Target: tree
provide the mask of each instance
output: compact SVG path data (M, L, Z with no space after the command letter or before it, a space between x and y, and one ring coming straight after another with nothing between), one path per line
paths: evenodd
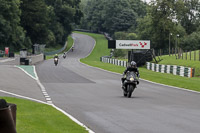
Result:
M183 38L182 39L180 43L180 45L183 49L188 51L191 50L195 50L200 49L200 44L199 46L200 42L200 31L198 32L194 32L191 34Z
M49 20L47 12L47 7L44 1L45 0L22 0L21 7L22 12L21 19L21 23L25 30L26 30L28 38L29 36L31 40L34 44L36 43L43 44L45 44L48 39L48 26Z
M133 33L137 24L136 21L139 15L140 17L144 16L146 9L146 5L142 2L139 0L108 0L110 1L102 0L83 0L82 3L82 8L84 13L84 17L81 22L81 26L80 27L85 29L86 28L93 31L99 31L108 32L113 35L115 33L113 32L124 31L128 31L131 26L133 30L129 31Z
M0 43L0 47L1 49L6 46L10 47L11 51L12 50L20 49L24 45L25 35L23 29L20 25L20 17L21 13L19 8L20 4L20 0L11 0L7 1L3 0L0 0L0 38L1 42Z
M136 13L138 13L136 14L140 17L144 17L146 14L146 10L147 6L143 1L139 0L129 0L130 5L132 10Z
M181 9L184 9L184 5L182 4L178 4L176 0L165 0L159 1L161 0L156 0L152 2L147 11L147 16L144 17L144 19L139 19L138 22L138 26L137 30L139 38L151 40L151 47L157 49L163 48L162 49L168 48L169 38L169 34L172 33L176 36L172 36L171 41L175 39L177 34L181 35L181 37L185 35L185 31L184 29L179 22L179 18L180 14L177 12ZM179 5L179 7L176 6Z
M183 27L184 27L187 33L187 34L191 34L191 33L196 31L196 26L197 28L200 24L200 1L198 0L181 0L177 1L176 5L177 9L177 13L178 19ZM182 5L181 9L180 6L180 5Z
M133 25L135 25L136 17L137 17L136 13L132 10L131 9L130 2L129 4L128 0L111 0L107 2L107 4L104 9L106 13L105 16L104 28L110 33L112 34L117 31L126 31ZM127 8L124 8L125 7Z

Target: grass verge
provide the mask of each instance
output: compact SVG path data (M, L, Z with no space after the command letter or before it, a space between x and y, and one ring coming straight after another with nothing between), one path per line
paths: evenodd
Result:
M87 131L82 127L77 124L67 117L62 113L58 111L54 108L52 106L39 103L30 101L28 100L21 99L9 97L0 97L1 98L5 99L8 103L13 103L17 105L17 115L16 128L18 133L87 133Z
M198 91L200 91L200 78L195 77L193 78L182 77L180 76L169 74L154 72L143 67L140 67L139 69L141 78L144 79L155 82L164 84L183 88ZM92 37L96 40L96 45L93 51L89 56L85 58L80 60L80 61L84 63L92 66L97 67L114 72L121 73L125 70L125 68L120 66L112 65L113 64L104 63L100 62L100 57L103 56L109 55L109 51L110 51L107 46L107 41L103 35L99 34L88 33L80 32L74 32L77 33L84 34L88 35ZM171 64L176 63L176 61L172 61ZM163 61L165 60L164 58Z

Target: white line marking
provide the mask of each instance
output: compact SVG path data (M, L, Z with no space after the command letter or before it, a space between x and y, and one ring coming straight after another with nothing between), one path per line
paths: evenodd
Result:
M37 76L35 65L33 65L33 70L36 77L36 80L39 80L38 75Z
M59 108L52 103L52 101L49 101L45 102L35 99L20 95L5 91L1 90L0 91L0 92L4 93L18 97L26 99L33 101L34 101L44 104L49 105L56 109L68 117L73 121L75 122L86 129L89 133L96 133L94 132L82 123L80 122L75 118L63 110Z
M19 97L26 99L27 99L41 103L45 104L50 105L55 108L59 111L61 112L68 117L73 121L75 122L86 129L89 133L96 133L94 132L82 123L80 122L75 118L66 112L54 105L53 102L52 102L50 97L47 93L45 88L41 83L38 77L35 66L33 66L34 70L33 68L36 78L31 75L25 71L25 70L21 68L16 66L18 68L19 68L28 75L30 76L37 81L37 83L41 89L41 90L44 95L44 97L48 96L48 98L46 98L46 102L45 102L31 98L23 96L8 92L1 90L0 91L1 92L9 94L14 96Z
M52 106L67 116L75 122L81 126L85 128L86 128L87 131L89 131L89 133L95 133L95 132L91 130L82 123L72 116L61 109L57 107L54 105L52 105Z
M26 99L33 101L39 102L40 103L47 104L47 103L40 100L39 100L32 98L31 98L24 96L13 93L7 91L1 90L0 91L0 92L4 93L18 97ZM49 103L48 105L50 105Z
M24 72L29 76L34 79L36 80L38 79L34 77L23 69L23 68L20 67L15 65L15 67L19 68L20 69Z
M47 101L51 101L51 98L46 98Z

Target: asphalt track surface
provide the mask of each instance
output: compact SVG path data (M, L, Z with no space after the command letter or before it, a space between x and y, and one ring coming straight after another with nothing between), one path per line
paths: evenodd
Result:
M42 101L44 101L45 103L46 100L44 96L41 91L41 88L40 88L35 80L26 74L21 70L19 68L15 67L15 65L19 65L19 57L17 56L14 58L8 58L4 59L0 58L0 90L24 96ZM12 97L14 96L6 93L4 93L0 92L0 96L7 96Z
M36 66L37 73L42 84L43 84L55 105L69 113L95 132L98 133L200 133L200 94L198 93L177 89L140 80L140 84L134 92L132 98L126 98L122 96L122 92L120 82L121 75L107 72L96 68L90 67L79 62L79 59L85 57L92 51L95 41L89 36L78 34L73 34L75 41L75 47L74 52L68 52L66 60L60 57L58 66L54 66L53 60L46 61Z
M140 84L134 92L132 98L126 98L122 96L122 92L120 82L121 75L107 72L96 68L90 67L79 62L79 59L88 55L92 50L95 43L91 37L79 34L74 34L75 44L75 52L69 52L66 59L60 57L58 66L54 66L53 60L48 60L36 65L37 73L41 82L42 83L54 104L69 113L95 132L98 133L200 133L200 94L196 93L155 84L140 80ZM18 68L14 67L19 61L16 57L16 60L6 62L0 61L0 90L2 90L44 101L46 101L37 82L27 75ZM12 96L7 94L0 92L0 96Z

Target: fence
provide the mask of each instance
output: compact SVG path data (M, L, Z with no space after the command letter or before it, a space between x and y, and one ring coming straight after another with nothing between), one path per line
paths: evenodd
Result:
M49 52L44 52L45 55L54 55L59 53L65 50L67 46L67 41L65 44L61 49Z
M119 60L106 57L101 57L100 60L101 62L108 63L120 66L127 67L128 66L128 62L126 61Z
M157 72L166 73L172 74L174 75L178 75L184 77L190 77L188 78L194 77L194 75L195 69L188 67L181 66L171 65L166 65L158 64L147 62L147 69L150 70ZM119 60L106 57L101 57L100 60L101 62L108 63L120 66L126 67L128 66L128 62L126 61Z
M170 73L174 75L178 75L184 77L194 77L194 69L189 67L180 66L172 65L166 65L158 64L147 62L147 69L150 70L157 72L166 73Z
M155 50L155 54L158 56L167 55L171 56L175 56L176 58L176 59L191 60L196 61L200 61L200 50L190 51L185 51L180 48L177 49L173 48L172 48L169 53L169 50L165 50L159 49L161 50Z

